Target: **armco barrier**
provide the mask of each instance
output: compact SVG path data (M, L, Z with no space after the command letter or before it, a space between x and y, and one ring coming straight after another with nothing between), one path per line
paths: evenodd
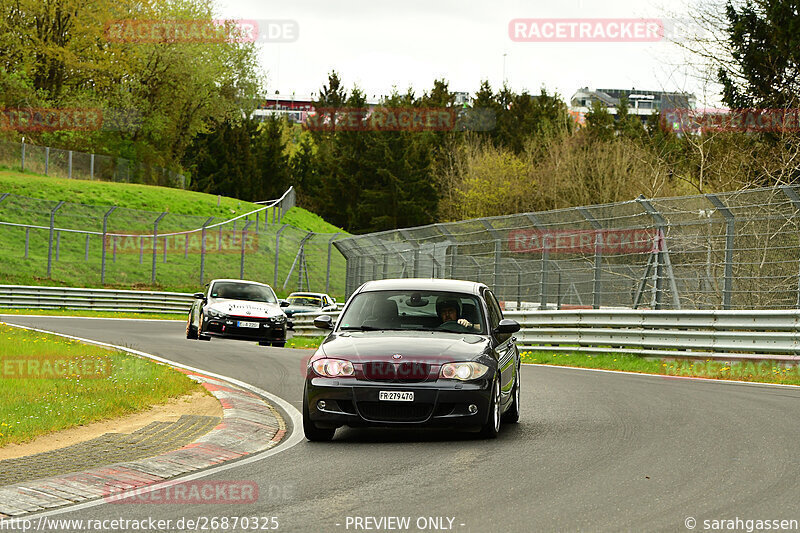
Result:
M50 309L63 308L77 310L122 311L179 314L187 314L194 300L192 294L168 292L74 288L35 286L22 286L0 285L0 308L17 308Z
M602 310L589 310L505 312L504 316L519 322L523 329L516 335L520 348L545 351L625 353L656 357L724 359L761 359L791 361L800 361L800 310L727 311L711 310L662 311L648 310ZM294 318L296 336L323 336L326 332L313 327L313 315Z

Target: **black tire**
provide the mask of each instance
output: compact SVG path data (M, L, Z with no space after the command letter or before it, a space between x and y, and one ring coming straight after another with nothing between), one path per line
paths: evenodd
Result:
M211 337L202 333L203 315L201 311L199 323L197 339L203 341L210 341Z
M283 341L273 341L272 344L273 347L283 348L285 346L286 342L285 340Z
M258 341L258 345L261 346L270 346L272 345L271 341Z
M331 441L336 430L335 429L329 429L317 428L311 420L309 415L308 406L308 401L306 393L304 391L303 406L303 426L304 434L307 440L313 442L322 442Z
M485 424L483 425L479 434L481 438L492 439L496 438L499 432L501 423L500 404L500 382L498 376L493 380L492 397L490 403L490 411Z
M502 417L502 421L506 423L518 423L520 416L520 369L518 366L516 374L516 378L512 400L512 404Z
M198 340L198 335L197 328L192 325L191 320L191 314L187 321L186 334L186 338L192 340Z

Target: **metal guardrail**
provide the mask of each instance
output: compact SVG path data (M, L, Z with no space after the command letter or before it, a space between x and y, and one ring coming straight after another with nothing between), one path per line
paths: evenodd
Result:
M513 311L504 313L505 317L518 321L523 327L517 335L519 348L546 351L604 353L624 353L655 357L722 359L760 359L790 361L800 361L800 310L730 311L703 311L601 310ZM296 336L320 336L326 333L313 327L313 318L318 314L294 318ZM335 317L340 313L328 313Z
M122 311L174 314L187 314L194 300L192 294L171 292L160 292L125 290L96 289L32 286L0 285L0 308L68 309L73 310Z

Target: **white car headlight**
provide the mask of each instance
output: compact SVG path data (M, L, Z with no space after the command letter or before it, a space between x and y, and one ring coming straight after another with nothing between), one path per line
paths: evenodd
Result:
M323 358L313 362L312 367L313 369L318 375L326 377L337 377L354 376L354 368L351 362L344 360Z
M455 362L443 364L440 370L439 377L446 379L457 379L463 381L478 379L486 374L490 368L485 365L474 362Z

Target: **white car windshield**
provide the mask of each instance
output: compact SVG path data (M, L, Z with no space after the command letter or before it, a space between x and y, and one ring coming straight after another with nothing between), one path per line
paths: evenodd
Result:
M251 301L269 303L277 303L277 299L274 293L270 287L255 284L231 282L215 282L211 289L211 298L229 299Z

